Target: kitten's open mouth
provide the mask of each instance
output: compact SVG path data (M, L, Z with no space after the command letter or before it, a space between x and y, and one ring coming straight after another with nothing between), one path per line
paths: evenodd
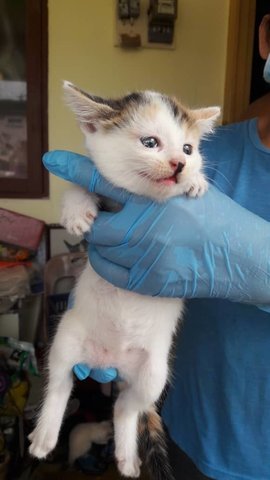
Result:
M178 183L177 178L177 174L175 174L169 177L159 179L155 180L155 183L157 183L165 185L170 185L168 186Z
M177 176L178 176L178 172L175 172L172 176L168 177L157 178L153 178L153 177L144 173L142 174L141 175L147 178L152 182L158 184L160 184L170 186L178 183Z

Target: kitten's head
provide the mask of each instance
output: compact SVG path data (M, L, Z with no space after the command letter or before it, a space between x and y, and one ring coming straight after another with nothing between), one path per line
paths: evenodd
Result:
M185 108L175 99L156 92L148 91L132 93L117 100L105 99L88 94L68 82L64 82L64 89L67 102L76 115L82 130L86 138L86 145L91 158L101 173L113 184L134 193L148 196L160 200L183 192L183 184L202 169L202 160L199 150L199 142L202 136L212 131L215 120L220 114L220 107L214 107L192 110Z

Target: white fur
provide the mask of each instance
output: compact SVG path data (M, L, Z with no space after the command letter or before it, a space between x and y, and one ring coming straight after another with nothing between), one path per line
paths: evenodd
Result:
M172 116L162 101L157 96L155 100L157 107L157 113L153 118L151 110L146 117L144 108L138 109L132 122L123 129L109 131L105 137L103 131L98 129L96 133L92 134L86 133L86 146L91 158L95 160L101 173L112 183L129 191L141 195L146 195L160 201L166 198L188 192L192 188L194 175L201 176L202 159L198 149L199 139L193 130L189 130L183 125L179 125ZM150 180L172 175L173 170L169 163L172 158L181 161L185 161L186 165L181 175L181 182L174 186L169 187L154 183ZM161 148L153 149L147 149L141 144L140 137L157 136L162 142ZM182 149L184 143L192 143L194 153L190 156L185 155ZM151 179L141 175L142 173L150 175ZM203 192L207 189L205 183Z
M59 325L49 356L49 383L43 407L36 427L30 438L31 442L30 453L39 458L45 457L55 446L65 409L72 387L72 367L80 362L96 367L115 367L126 383L115 404L114 417L116 456L119 469L124 476L139 477L141 464L137 451L137 431L138 415L149 410L159 398L168 378L168 358L173 335L183 311L182 299L143 296L117 288L103 279L87 264L76 286L74 307L65 313ZM90 155L102 173L114 184L135 193L147 195L158 200L185 193L195 196L203 194L208 186L201 171L202 161L198 148L199 132L190 131L176 121L158 95L152 92L148 92L156 107L155 114L149 109L149 115L139 107L130 122L122 128L104 132L100 127L92 134L83 126ZM97 214L97 198L78 188L65 197L62 220L69 232L78 234L90 228ZM172 176L171 159L178 159L186 164L177 184L169 186L156 183L156 179ZM139 138L153 135L161 138L161 148L155 150L144 148ZM183 143L191 143L194 148L193 154L187 157L183 152ZM214 112L210 120L205 120L202 131L211 128ZM76 99L76 111L78 115L79 107ZM68 84L64 87L68 90L73 88ZM142 176L142 172L149 176Z

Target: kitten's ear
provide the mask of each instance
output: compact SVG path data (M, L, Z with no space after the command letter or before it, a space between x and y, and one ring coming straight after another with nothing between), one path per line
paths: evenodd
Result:
M204 108L193 110L192 111L193 118L195 118L195 123L199 128L202 135L205 134L209 133L212 131L215 124L217 120L220 115L221 111L220 107L215 106L213 107Z
M96 131L100 122L109 119L114 116L115 112L109 105L107 105L103 99L98 97L92 96L78 88L75 85L65 80L63 84L65 100L67 104L75 114L83 130L86 130L92 132Z

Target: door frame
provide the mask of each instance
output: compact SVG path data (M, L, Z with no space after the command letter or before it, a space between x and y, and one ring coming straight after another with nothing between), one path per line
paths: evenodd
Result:
M254 34L256 7L256 0L230 0L228 30L227 52L225 82L223 118L223 124L232 123L241 120L248 107L249 103L251 79L253 50Z

